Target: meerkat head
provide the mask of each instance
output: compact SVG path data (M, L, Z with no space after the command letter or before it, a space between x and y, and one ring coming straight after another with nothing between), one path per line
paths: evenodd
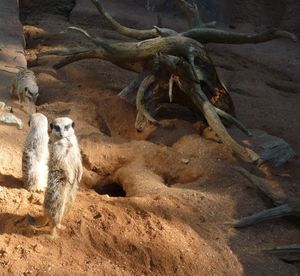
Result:
M75 124L70 118L66 117L59 117L61 118L57 118L51 123L50 124L51 132L54 137L58 139L67 138L73 136L75 132L74 131Z
M26 97L31 101L34 103L36 103L36 101L39 95L39 88L35 83L30 85L29 85L24 88Z
M29 118L28 124L31 130L32 129L36 129L43 130L47 132L48 128L48 121L46 116L40 113L35 113L31 115L30 116L30 120Z

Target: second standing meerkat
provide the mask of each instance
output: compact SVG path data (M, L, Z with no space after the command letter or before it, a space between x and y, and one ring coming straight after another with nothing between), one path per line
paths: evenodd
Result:
M22 168L24 185L28 190L33 191L44 191L47 185L48 169L49 150L48 149L49 138L48 133L48 122L47 117L40 113L35 113L30 116L29 125L30 127L29 132L26 138L23 150L22 159Z
M51 130L50 157L49 164L48 185L45 193L44 206L44 216L41 223L35 222L31 222L37 227L41 227L50 224L52 236L57 236L57 228L64 229L61 223L64 215L68 212L76 196L82 176L82 164L80 151L74 129L75 124L69 117L61 117L55 119L50 125Z

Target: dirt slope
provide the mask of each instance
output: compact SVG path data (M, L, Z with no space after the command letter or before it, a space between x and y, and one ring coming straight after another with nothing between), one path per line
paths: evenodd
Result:
M2 158L10 159L11 166L0 167L0 273L6 275L298 275L299 267L281 261L276 257L261 250L283 244L299 242L299 226L284 220L259 225L243 230L234 230L228 222L271 206L247 181L232 169L232 165L244 165L225 146L216 142L213 134L206 130L206 139L199 135L199 125L180 120L165 120L159 129L149 125L143 133L137 133L134 128L136 109L115 96L135 76L130 72L124 71L108 63L92 60L75 63L55 72L48 69L54 60L50 59L47 65L31 68L36 71L41 92L38 111L44 113L50 120L58 116L69 116L75 120L85 167L85 172L81 190L70 214L65 219L66 229L56 241L49 238L47 229L36 230L30 227L25 219L26 214L41 215L43 198L42 194L26 192L19 179L22 143L26 137L27 125L21 132L6 126L1 126L1 145L10 153ZM240 119L251 128L260 128L285 139L299 153L300 92L274 88L273 82L299 82L299 45L283 41L275 41L264 45L230 46L208 45L211 55L224 81L230 88ZM96 21L97 14L92 6L84 6L87 1L79 0L69 15L48 13L41 15L32 10L24 20L24 28L29 47L27 56L30 61L38 50L89 43L75 35L53 35L71 24L68 19L91 32L111 37L118 37L104 24ZM108 1L103 1L107 9L123 22L135 27L146 27L152 24L154 16L133 1ZM281 183L288 194L299 195L300 160L296 160L280 169L265 168L273 173L272 178ZM128 196L110 197L96 192L107 193L111 182L110 193L123 194L116 184L121 181ZM174 19L174 14L168 14L168 22L176 27L185 24L178 18ZM27 116L16 108L19 115L26 121ZM257 172L256 168L248 166L250 170ZM133 7L137 11L132 15Z

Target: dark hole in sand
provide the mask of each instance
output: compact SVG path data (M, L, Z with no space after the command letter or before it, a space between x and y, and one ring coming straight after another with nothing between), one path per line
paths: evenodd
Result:
M112 183L104 183L94 184L96 185L92 186L92 189L96 191L98 194L103 195L107 194L108 195L111 197L126 197L126 192L125 192L120 184L114 182Z

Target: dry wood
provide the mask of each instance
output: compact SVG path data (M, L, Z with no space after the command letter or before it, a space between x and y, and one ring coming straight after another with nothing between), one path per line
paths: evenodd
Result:
M39 56L50 55L58 55L66 57L53 66L57 69L73 62L85 59L98 59L108 61L122 68L139 73L139 77L135 80L118 95L131 102L135 101L137 109L137 116L135 126L140 132L148 121L158 125L158 121L151 116L150 112L146 110L146 101L151 100L151 93L154 94L151 87L155 79L159 83L161 91L169 84L169 99L173 103L173 96L174 82L184 95L191 110L203 114L207 122L229 148L247 162L261 162L260 156L250 149L240 145L230 136L221 121L219 116L225 121L235 125L249 136L252 134L235 117L234 106L228 91L219 79L215 68L204 47L199 41L225 43L257 43L267 41L279 37L285 37L296 40L294 35L284 31L273 30L258 34L244 34L212 29L203 27L203 23L200 18L197 6L184 0L174 0L175 4L188 16L199 23L201 27L189 30L180 34L173 30L154 26L151 30L139 30L125 27L111 17L98 0L91 0L102 16L106 18L117 32L126 36L143 41L137 42L121 42L109 41L100 37L94 37L84 30L77 27L69 27L68 30L78 32L83 35L96 46L90 48L78 47L67 49L61 49L51 50L40 54ZM146 90L150 97L145 98Z

